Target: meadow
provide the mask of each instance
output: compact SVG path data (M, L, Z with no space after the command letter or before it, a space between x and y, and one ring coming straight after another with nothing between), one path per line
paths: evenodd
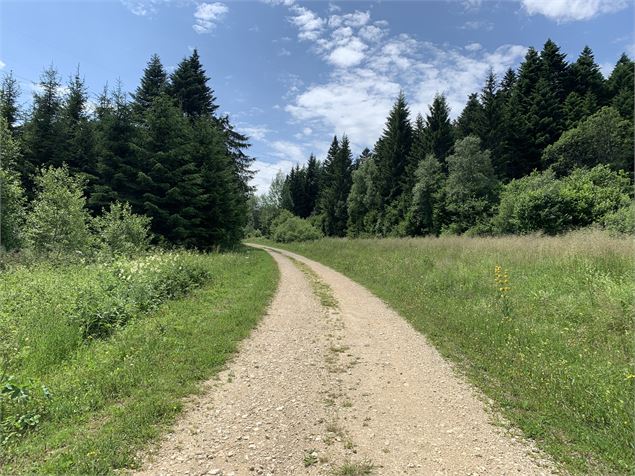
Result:
M504 424L520 429L569 472L584 474L630 474L635 470L633 434L634 383L633 356L634 275L632 239L611 237L599 232L579 232L557 237L519 236L488 238L457 237L385 239L325 239L309 242L283 244L267 242L272 245L293 251L332 267L365 286L400 313L481 390L505 419Z
M133 259L125 259L103 264L53 266L44 264L27 267L13 267L0 273L0 327L2 360L0 370L0 473L100 474L135 466L139 450L164 429L180 411L183 397L196 392L201 381L212 377L235 351L238 342L247 336L263 314L277 284L277 270L271 258L263 251L243 250L235 253L207 254L184 252L159 252Z

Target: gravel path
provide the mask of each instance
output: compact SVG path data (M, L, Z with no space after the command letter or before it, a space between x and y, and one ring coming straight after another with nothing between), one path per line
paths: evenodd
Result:
M326 266L285 251L271 252L281 271L280 284L269 310L256 330L241 346L237 357L219 377L206 383L202 394L192 399L174 429L146 456L140 474L287 475L377 474L382 475L524 475L553 474L553 467L530 443L494 426L481 398L407 322L361 286ZM338 306L325 306L315 290L316 278L330 287ZM288 256L306 265L314 275L298 267Z

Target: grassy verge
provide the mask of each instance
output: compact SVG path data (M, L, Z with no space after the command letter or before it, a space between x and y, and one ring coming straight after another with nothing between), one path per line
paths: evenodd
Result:
M119 468L135 467L137 452L172 421L181 408L181 398L197 391L199 382L216 374L235 350L237 343L247 335L260 318L274 291L277 280L277 270L273 261L265 252L250 250L245 252L216 255L200 255L196 258L209 277L207 281L184 297L167 301L146 314L138 315L106 338L81 343L53 364L39 367L38 380L49 388L53 396L37 429L0 448L0 473L94 474L109 473Z
M487 396L493 399L505 416L571 472L595 474L630 474L635 470L633 432L634 385L633 354L633 300L634 284L632 240L587 233L555 237L466 238L460 237L366 240L325 239L314 242L270 245L292 250L330 266L369 288L411 322L415 328L425 334L444 355L454 361ZM495 266L502 266L498 278L509 283L496 282Z

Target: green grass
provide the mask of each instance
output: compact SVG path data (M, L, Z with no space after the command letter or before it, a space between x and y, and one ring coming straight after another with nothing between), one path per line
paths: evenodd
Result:
M46 364L28 365L28 359L15 367L28 378L27 369L49 388L53 396L38 428L0 449L0 473L93 474L111 473L117 469L135 467L139 451L169 425L181 409L183 397L198 391L200 382L211 377L220 370L235 351L238 342L249 334L262 315L275 290L278 272L272 259L262 251L251 250L237 253L193 256L210 277L207 281L184 297L169 300L147 313L137 314L124 326L117 328L107 338L88 340L68 349L62 356ZM64 328L51 321L51 329ZM5 294L10 288L3 286L0 294ZM51 317L56 316L54 305L51 309Z
M633 434L634 383L633 354L634 277L632 240L612 238L600 233L577 233L559 237L439 238L363 240L327 239L311 242L272 246L284 247L330 266L364 285L404 316L487 395L510 421L571 472L594 474L630 474L635 470ZM503 299L493 273L498 264L508 272L510 290Z

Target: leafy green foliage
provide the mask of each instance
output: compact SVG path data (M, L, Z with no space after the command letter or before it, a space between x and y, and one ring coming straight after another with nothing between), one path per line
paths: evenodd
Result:
M2 373L0 377L0 448L10 444L17 438L36 428L45 414L48 406L51 395L47 387L35 384L31 381L19 381L16 377Z
M291 215L282 216L275 220L272 235L273 241L285 243L299 241L306 241L315 240L323 237L322 232L307 220Z
M148 249L150 238L149 231L151 219L148 217L132 213L130 204L116 202L111 204L109 210L104 212L101 216L96 217L92 222L96 232L100 247L110 256L124 256L131 257L140 254Z
M628 206L631 200L632 186L628 177L622 172L614 172L604 165L599 165L589 170L577 169L570 175L558 180L552 171L536 172L524 178L512 181L503 188L497 216L493 220L495 230L504 233L524 233L540 231L550 234L555 234L597 223L602 223L606 216ZM624 215L614 216L613 221Z
M10 250L18 248L21 244L25 209L25 200L24 191L19 176L15 168L21 158L21 154L17 142L13 138L5 118L0 117L0 173L0 249Z
M93 244L93 239L89 228L90 216L85 208L86 200L83 190L84 180L69 175L68 168L64 167L57 168L49 167L42 170L35 180L37 188L36 196L26 216L25 237L28 247L33 250L36 254L57 260L64 258L69 259L87 257Z
M629 170L633 159L633 124L621 117L615 109L609 107L605 107L582 122L576 127L567 131L554 143L545 149L542 158L544 164L553 168L557 174L561 176L569 173L576 167L592 167L598 164L609 164L616 170Z

